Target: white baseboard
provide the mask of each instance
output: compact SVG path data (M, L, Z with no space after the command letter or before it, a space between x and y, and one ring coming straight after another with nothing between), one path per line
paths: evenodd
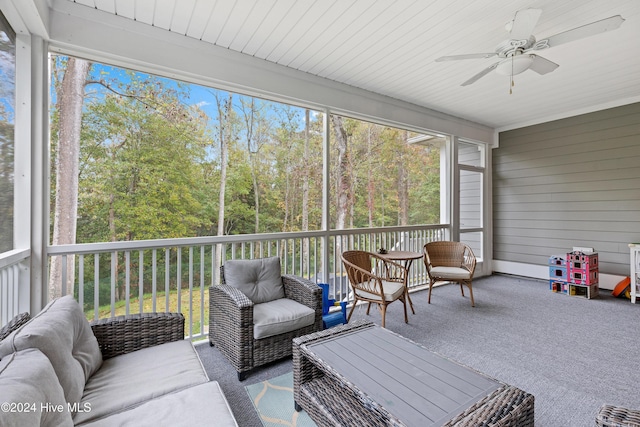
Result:
M499 273L510 274L534 278L538 279L549 280L549 268L546 264L545 266L498 260L492 260L493 272ZM624 276L613 275L604 273L599 275L599 285L600 289L613 290L617 283L618 283L626 277Z

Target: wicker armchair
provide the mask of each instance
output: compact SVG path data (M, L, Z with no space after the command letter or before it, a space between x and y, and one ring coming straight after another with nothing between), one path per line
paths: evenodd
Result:
M640 410L629 409L624 407L604 404L600 409L596 416L595 425L603 427L640 427Z
M406 300L406 291L404 281L406 270L403 266L380 256L374 253L362 251L345 251L342 255L342 260L347 272L353 291L355 301L352 305L347 321L349 321L358 301L368 302L367 315L369 315L371 303L377 304L381 312L381 325L384 329L387 306L394 301L401 300L404 305L404 311L405 323L408 323Z
M469 246L461 242L445 241L438 241L425 244L423 249L424 255L424 261L430 281L428 296L428 303L430 303L431 295L434 284L439 281L455 282L459 283L462 296L464 297L463 285L468 286L472 308L475 306L472 285L472 281L476 263L476 258Z
M284 298L294 301L313 310L315 314L312 324L292 331L261 338L254 338L255 329L254 314L255 303L238 288L231 285L225 281L225 268L221 266L221 285L210 286L209 333L209 341L211 346L216 346L227 358L238 373L238 378L241 382L252 369L292 355L292 340L297 337L322 330L322 289L314 283L294 275L281 275L282 283L284 290Z

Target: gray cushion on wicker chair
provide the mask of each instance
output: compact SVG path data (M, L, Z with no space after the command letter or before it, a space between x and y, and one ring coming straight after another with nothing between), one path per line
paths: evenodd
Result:
M250 260L230 260L225 263L224 268L225 282L229 285L238 289L248 297L254 304L258 304L271 301L285 297L282 281L280 259L276 257Z
M315 318L315 314L314 310L295 301L283 298L267 302L254 305L254 338L259 339L281 334L299 329L308 326L313 325Z

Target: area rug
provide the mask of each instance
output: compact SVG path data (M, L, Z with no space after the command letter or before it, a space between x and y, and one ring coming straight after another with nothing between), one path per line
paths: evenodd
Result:
M248 394L262 422L265 427L278 427L282 426L301 427L316 427L315 423L311 420L307 413L303 411L298 412L294 410L293 389L293 372L288 373L259 383L251 385L245 387Z

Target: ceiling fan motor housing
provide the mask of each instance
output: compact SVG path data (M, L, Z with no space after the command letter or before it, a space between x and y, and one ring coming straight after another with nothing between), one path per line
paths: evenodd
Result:
M512 39L506 40L501 43L496 47L495 51L498 57L505 58L521 54L526 50L534 46L536 42L536 38L532 35L527 39L518 40Z
M523 54L526 50L535 45L536 41L535 36L531 36L527 39L523 39L519 40L513 39L506 40L497 46L495 50L498 57L505 58L495 68L496 73L507 76L511 76L519 74L529 69L533 61L533 57L527 54Z

